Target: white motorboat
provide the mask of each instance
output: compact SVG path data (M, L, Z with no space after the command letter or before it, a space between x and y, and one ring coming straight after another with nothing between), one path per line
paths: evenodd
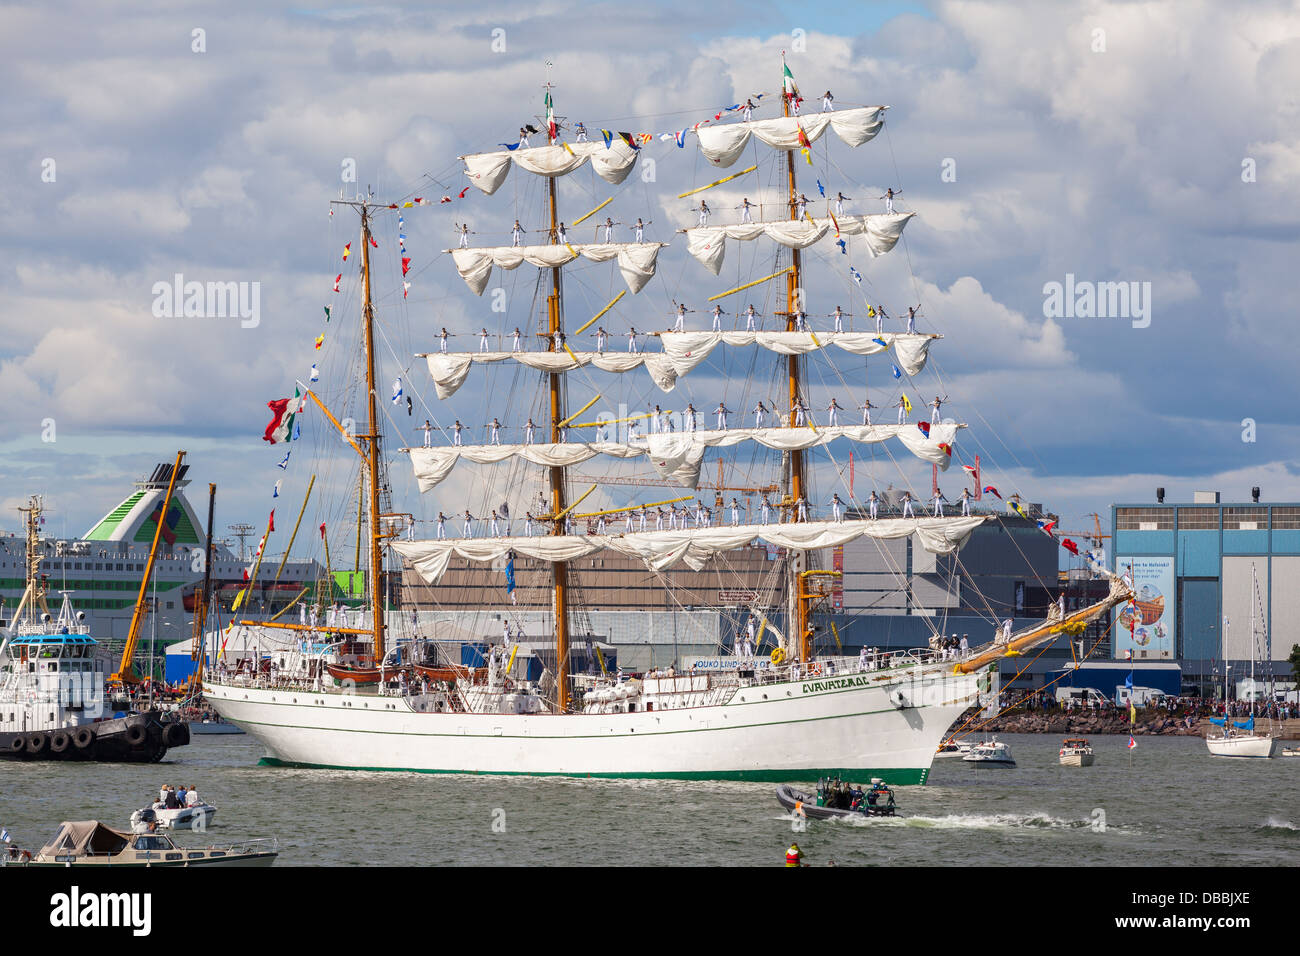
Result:
M215 806L203 802L192 806L170 809L143 808L134 812L131 817L132 833L145 833L160 829L205 831L218 810Z
M1222 736L1206 736L1206 745L1212 755L1245 758L1269 758L1274 756L1277 745L1276 739L1270 735L1258 734L1251 732L1243 733L1233 728L1226 728Z
M1281 749L1279 756L1284 757L1300 757L1300 747L1289 747Z
M1084 767L1093 765L1095 761L1095 754L1088 741L1082 738L1065 739L1059 753L1059 761L1062 766Z
M970 753L973 747L972 743L949 740L944 743L935 753L935 759L946 758L963 758Z
M1017 764L1011 754L1009 746L993 737L990 741L973 746L968 754L963 757L963 761L982 766L1006 766L1013 767Z
M165 834L126 834L96 821L62 822L59 830L47 844L34 853L12 846L0 859L5 865L48 866L92 866L99 867L142 866L146 867L215 865L264 867L272 865L279 853L275 840L253 840L223 846L189 847L178 846Z

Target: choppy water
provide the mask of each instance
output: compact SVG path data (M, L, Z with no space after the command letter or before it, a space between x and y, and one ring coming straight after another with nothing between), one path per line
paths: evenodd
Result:
M262 749L248 736L199 737L158 765L0 763L0 821L23 846L40 845L64 819L96 819L125 828L132 810L144 805L163 783L193 785L220 810L207 834L180 833L177 842L197 844L273 836L280 841L282 865L548 864L779 865L792 836L792 821L776 803L772 784L483 777L288 769L257 766ZM1063 768L1056 762L1060 739L1044 735L1002 735L1018 761L1016 768L980 768L955 760L937 760L929 786L897 788L901 818L811 823L795 836L812 864L1059 865L1219 866L1293 863L1300 852L1300 758L1237 760L1211 757L1199 738L1140 738L1130 766L1125 737L1093 737L1098 762L1090 768Z

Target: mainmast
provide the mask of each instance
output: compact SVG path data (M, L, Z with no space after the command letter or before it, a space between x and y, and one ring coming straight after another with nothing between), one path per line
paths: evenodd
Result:
M554 599L558 693L557 697L558 711L563 714L568 708L570 695L568 656L568 614L567 561L553 561L552 568ZM548 347L551 351L560 352L561 314L561 267L552 267L552 289L548 299ZM565 489L563 466L551 466L549 470L552 500L553 535L564 534ZM561 442L560 429L565 417L561 373L549 373L551 440L555 444ZM555 177L548 177L548 191L551 243L559 243ZM548 102L551 85L548 78L546 87ZM546 133L550 141L550 126Z
M792 552L789 564L789 597L790 625L798 639L798 652L800 661L807 661L811 657L810 634L807 618L807 605L803 597L802 573L805 569L806 557L803 552ZM803 311L803 292L801 282L801 250L792 248L792 264L787 276L787 331L796 331L796 313ZM797 517L799 500L804 494L804 451L795 449L790 452L790 491L792 516ZM795 354L787 358L790 426L795 426L801 395L801 358ZM797 191L795 169L794 150L787 150L788 203L790 220L798 219ZM786 91L783 77L783 117L790 117L790 101L793 94Z
M366 466L369 489L370 581L371 586L373 650L376 666L384 660L384 606L382 580L382 533L379 511L379 424L377 415L370 260L369 251L371 236L367 206L362 204L360 210L363 283L363 320L366 366L368 425L367 442Z

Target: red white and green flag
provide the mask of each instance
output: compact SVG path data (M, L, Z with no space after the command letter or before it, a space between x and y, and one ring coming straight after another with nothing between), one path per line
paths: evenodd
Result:
M787 65L783 62L783 92L789 96L796 97L800 94L792 74Z
M303 410L304 402L300 395L299 389L295 387L295 396L291 399L278 399L267 403L273 414L273 418L266 428L263 436L265 440L273 444L288 441L293 434L294 422L297 414Z
M553 142L557 139L558 135L557 127L554 116L553 103L549 90L545 94L544 100L546 113L546 122L549 141Z

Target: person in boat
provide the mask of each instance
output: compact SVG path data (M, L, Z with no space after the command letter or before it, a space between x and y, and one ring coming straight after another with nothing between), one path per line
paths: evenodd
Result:
M195 787L191 786L188 790L186 795L185 804L188 807L193 807L202 802L198 795Z

